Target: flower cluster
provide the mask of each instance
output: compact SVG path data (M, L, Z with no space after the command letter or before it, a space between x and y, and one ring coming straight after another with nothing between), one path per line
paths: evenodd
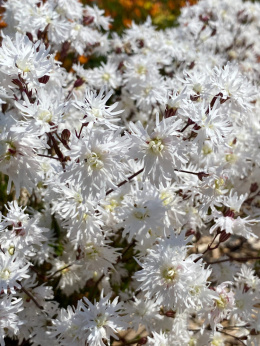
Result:
M109 31L110 19L97 7L84 6L76 0L8 0L3 3L6 27L1 34L0 61L0 148L1 195L0 232L0 346L16 342L29 345L97 346L137 344L142 345L224 345L228 338L249 345L260 345L260 317L259 224L260 218L260 100L259 96L260 60L259 32L260 4L237 0L202 0L196 5L183 8L177 26L158 31L148 18L144 25L133 24L120 35ZM88 56L91 63L82 65L74 63L68 72L58 58Z

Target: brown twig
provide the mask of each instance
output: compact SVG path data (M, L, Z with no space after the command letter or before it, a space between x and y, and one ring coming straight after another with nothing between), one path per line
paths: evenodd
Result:
M226 262L232 261L245 262L251 260L260 260L260 256L256 257L251 257L237 258L229 257L231 258L216 261L208 263L208 264L213 265L211 264L216 264Z
M117 187L120 187L126 183L130 181L135 177L142 172L143 172L144 168L141 169L137 172L133 174L125 180L118 184ZM111 189L106 192L106 196L110 194L115 190L113 189Z
M30 292L25 289L21 284L20 282L21 289L35 304L40 310L44 310L44 309L37 301Z
M58 273L61 272L66 269L72 266L74 263L70 263L72 264L68 264L68 265L57 270L47 278L47 282L49 280Z
M243 345L246 346L246 344L241 340L242 339L231 334L227 333L222 330L218 330L218 332L226 335L235 339Z
M203 177L205 177L209 176L209 174L204 172L194 172L178 169L173 169L173 171L177 172L190 174L195 175L197 175L200 180L202 180ZM144 171L144 168L140 169L140 170L133 174L125 180L121 182L116 186L119 187L120 187L130 181L135 177L140 174L140 173ZM110 194L115 190L113 189L111 189L106 192L106 196Z
M56 157L46 155L42 154L36 154L39 156L48 158L53 159L60 161L60 159Z

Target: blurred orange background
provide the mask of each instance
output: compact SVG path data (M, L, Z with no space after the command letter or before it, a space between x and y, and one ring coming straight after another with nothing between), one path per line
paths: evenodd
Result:
M124 28L130 25L132 21L139 23L145 21L148 15L152 18L153 24L157 25L160 28L164 28L168 26L172 26L174 22L178 16L180 12L181 7L194 4L198 1L196 0L163 0L159 1L139 0L81 0L82 3L90 5L91 4L95 4L99 7L105 10L106 15L110 15L113 19L112 29L120 33Z

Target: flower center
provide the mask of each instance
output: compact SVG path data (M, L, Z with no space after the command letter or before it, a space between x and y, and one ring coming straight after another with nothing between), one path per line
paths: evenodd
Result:
M81 204L83 201L82 195L79 193L75 193L74 198L76 203Z
M16 148L14 144L10 142L7 142L4 141L0 142L0 161L4 159L6 160L10 160L11 158L11 157L15 156L16 152Z
M4 280L8 280L10 276L11 272L7 269L5 269L1 271L0 274L0 278Z
M51 112L47 110L40 110L40 112L38 114L38 119L48 123L51 121L53 116Z
M96 260L99 256L99 252L95 247L93 244L86 244L85 249L85 256L89 259Z
M97 315L97 318L95 320L96 323L98 328L102 328L106 323L107 320L105 315L104 315L100 313Z
M161 139L157 138L154 139L149 142L149 147L153 152L157 154L163 151L164 147L164 146Z
M93 116L97 118L102 117L102 110L101 110L97 108L95 108L93 107L91 111Z
M142 220L143 220L148 217L149 217L148 211L147 211L146 207L142 207L144 208L136 208L135 212L134 210L134 215L137 219Z
M101 169L105 166L104 165L103 161L102 161L100 156L96 153L92 152L90 156L87 159L87 161L90 165L92 169Z
M166 191L164 191L160 194L160 198L165 206L170 204L173 200L173 195L170 193Z
M224 294L220 294L219 298L216 300L216 304L219 309L225 309L225 307L226 307L228 303L228 299Z
M110 79L110 74L108 73L104 73L102 77L103 80L105 81L109 81Z
M8 250L8 251L10 255L14 255L15 250L15 246L11 245Z
M143 75L146 74L147 70L145 66L141 65L139 65L136 70L139 75Z
M177 268L175 267L171 267L167 268L162 271L162 275L165 280L170 281L171 281L171 282L175 280L177 276Z
M26 73L26 72L30 72L33 66L32 63L26 60L17 60L16 63L17 67L21 70Z
M74 30L79 31L81 30L82 26L83 25L77 24L74 26Z
M230 163L235 163L237 160L237 156L234 154L227 154L225 157L226 161Z

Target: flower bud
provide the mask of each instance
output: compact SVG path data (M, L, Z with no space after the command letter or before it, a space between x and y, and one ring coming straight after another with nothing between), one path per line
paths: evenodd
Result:
M252 183L250 188L250 192L253 193L257 191L258 189L258 185L255 181L255 183Z
M71 134L69 130L68 129L64 129L62 132L61 137L62 141L67 142L68 142L69 139Z
M228 234L224 231L222 231L220 235L219 242L221 242L219 243L224 242L230 238L231 234L229 232Z
M74 83L74 88L80 87L80 86L84 84L84 82L82 78L78 78Z
M46 75L45 75L37 80L39 81L39 82L43 84L47 84L48 80L49 82L50 76Z
M176 313L175 311L170 310L164 313L166 314L163 314L167 317L171 317L174 318Z
M138 345L145 345L146 344L148 340L147 337L142 337L138 342L137 346Z

